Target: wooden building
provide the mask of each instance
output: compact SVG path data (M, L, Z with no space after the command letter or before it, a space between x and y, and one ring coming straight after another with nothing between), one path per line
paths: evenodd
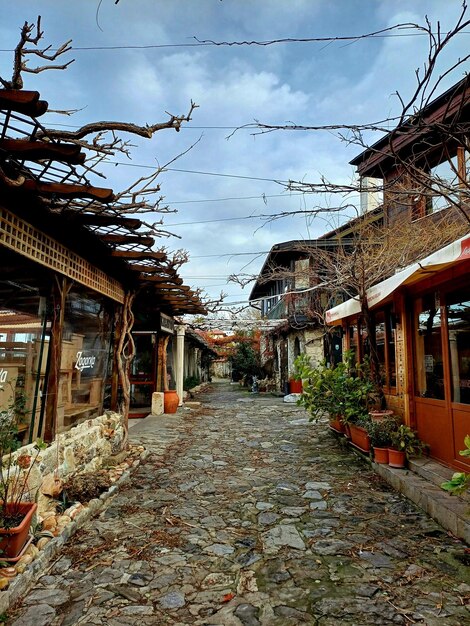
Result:
M4 90L0 93L0 410L6 411L15 403L21 406L26 437L30 441L40 434L50 441L55 433L83 420L100 414L105 404L113 409L123 408L126 415L136 397L139 380L133 356L141 351L141 340L136 333L149 331L153 363L150 382L152 391L163 390L165 379L163 349L173 331L168 322L174 315L205 312L198 296L182 283L174 264L165 252L153 250L155 241L139 218L125 216L125 207L112 190L91 185L92 175L97 175L80 146L55 139L39 121L49 105L34 91Z
M468 204L470 184L466 146L470 116L470 86L467 77L431 103L416 115L352 161L361 176L383 180L384 198L384 221L386 225L402 221L410 229L423 227L428 219L435 221L444 228L460 223L464 235L408 265L390 272L391 276L367 291L367 304L373 315L375 336L387 406L403 417L406 423L417 429L420 438L430 445L430 456L457 469L470 470L470 459L458 455L464 447L464 438L470 431L470 249ZM327 311L327 322L343 327L344 347L355 350L359 362L367 354L369 338L361 315L361 306L358 299L352 299Z

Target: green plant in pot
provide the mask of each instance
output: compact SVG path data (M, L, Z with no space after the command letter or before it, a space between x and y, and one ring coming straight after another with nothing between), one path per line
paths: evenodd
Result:
M380 421L371 420L367 428L370 437L371 445L374 451L374 459L376 463L383 464L387 464L389 461L389 448L392 444L392 438L393 434L398 428L399 424L395 418L386 418Z
M39 441L22 454L14 454L20 446L18 438L18 424L22 415L21 407L25 405L22 397L17 397L8 409L0 412L0 456L1 460L0 477L0 560L15 560L27 541L30 524L37 506L35 502L28 501L29 495L28 479L42 449L46 447L44 443Z
M340 429L340 420L344 415L345 408L344 401L344 381L347 376L346 363L340 363L334 368L327 367L324 361L317 367L312 367L310 359L304 353L295 360L295 376L302 381L302 394L297 404L305 407L310 414L312 420L316 420L328 414L331 421L336 424L336 429Z
M368 412L376 403L377 389L369 374L367 363L360 366L354 364L354 354L347 350L344 354L344 361L333 368L327 367L324 361L319 367L313 368L305 355L300 355L295 362L296 371L303 384L303 393L298 403L304 406L310 413L312 419L316 419L327 414L337 423L348 424L356 423L362 420L369 421Z
M389 449L389 464L393 467L397 467L401 468L406 466L406 460L413 456L418 456L422 454L427 447L427 444L420 440L416 432L408 426L404 424L400 424L396 430L392 434L392 439L391 446Z

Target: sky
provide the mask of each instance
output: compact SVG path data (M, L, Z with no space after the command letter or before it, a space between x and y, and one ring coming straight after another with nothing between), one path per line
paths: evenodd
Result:
M416 84L415 70L427 60L427 38L405 31L398 36L336 42L280 43L267 46L226 46L200 45L198 41L263 41L290 38L358 36L404 22L423 23L425 16L445 30L454 25L462 7L458 0L118 0L81 0L75 3L56 0L1 0L0 41L0 76L11 77L12 53L24 21L32 22L41 14L45 45L56 46L71 38L74 50L65 57L76 61L66 70L25 75L25 89L37 89L53 110L80 109L74 116L45 115L40 121L48 127L72 128L97 120L125 121L143 125L167 120L166 113L187 114L192 99L198 107L179 133L171 129L158 132L151 141L132 138L132 161L119 154L101 169L108 179L96 183L119 191L157 165L162 166L195 145L161 173L160 182L165 204L178 211L164 216L164 228L178 236L158 239L157 247L188 250L190 261L179 270L187 285L202 288L213 299L223 290L227 304L247 302L253 283L243 288L226 280L231 275L256 275L273 245L286 241L316 238L347 219L348 211L310 216L303 214L273 221L259 216L358 202L355 196L333 198L288 192L283 180L318 182L322 176L337 184L349 184L354 178L354 168L347 163L362 150L325 131L283 131L261 134L246 126L255 123L312 125L369 123L400 112L398 93L405 99L411 95ZM470 28L446 48L436 72L442 71L468 52ZM444 79L440 92L457 82L469 68L466 63Z

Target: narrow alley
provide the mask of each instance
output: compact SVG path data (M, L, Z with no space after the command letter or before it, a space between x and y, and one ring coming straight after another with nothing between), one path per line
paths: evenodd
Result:
M278 398L254 396L226 383L215 383L209 391L199 396L202 407L140 421L131 430L131 440L144 444L149 453L105 511L72 538L50 568L10 617L9 626L133 625L280 626L311 624L322 626L352 625L425 624L429 626L462 626L469 623L470 583L463 545L379 479L362 460L343 448L323 423L311 424L303 410Z

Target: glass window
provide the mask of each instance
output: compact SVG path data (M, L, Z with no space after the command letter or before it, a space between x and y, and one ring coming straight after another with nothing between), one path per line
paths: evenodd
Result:
M458 193L459 183L458 172L457 155L449 159L444 161L435 167L431 169L430 175L431 179L432 194L427 212L436 212L450 205L449 198L451 198L454 202L458 202Z
M394 315L390 309L375 313L375 334L378 360L381 379L384 387L389 390L396 387L396 368L395 345L395 330L392 321Z
M69 293L66 302L60 373L59 405L58 409L59 417L58 422L59 430L85 419L99 415L102 409L104 390L104 382L106 378L111 335L111 311L107 309L110 302L97 294L93 294L78 289ZM64 416L62 426L60 416Z
M13 406L22 408L17 416L20 422L19 429L20 438L24 437L32 420L35 429L38 423L44 396L44 391L46 364L49 341L49 329L44 324L44 320L39 317L3 308L0 313L0 412L12 410ZM35 308L39 308L39 299ZM30 419L34 412L34 420Z
M449 338L449 349L451 372L452 401L466 404L470 404L470 289L468 288L448 295L446 309Z
M389 387L396 387L396 356L395 349L396 351L395 340L395 314L391 311L387 309L385 317L386 342L387 348L387 379Z
M155 375L155 350L156 336L152 333L134 333L133 337L135 345L135 356L131 364L131 378L136 381L154 381Z
M416 300L415 319L415 382L417 395L429 398L444 399L444 380L442 346L441 317L441 309L437 293L432 293Z
M375 331L376 339L377 357L382 385L385 386L388 384L386 373L386 349L387 345L386 341L385 322L385 313L381 311L375 314Z
M357 325L350 325L349 328L350 337L349 348L352 352L354 357L354 361L358 362L357 361L359 357L358 348L358 329Z

